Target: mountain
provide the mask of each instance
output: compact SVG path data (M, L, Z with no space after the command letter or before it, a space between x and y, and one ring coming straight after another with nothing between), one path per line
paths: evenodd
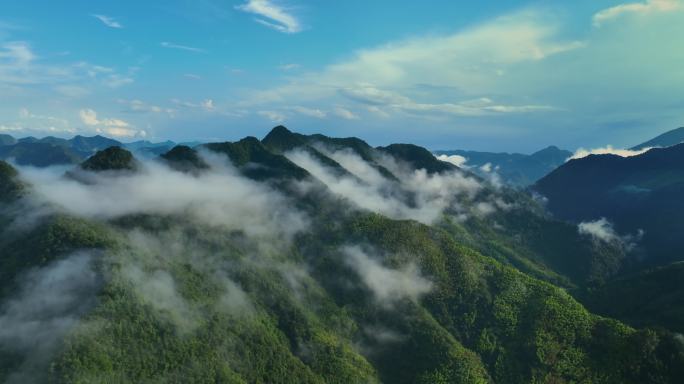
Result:
M159 156L167 152L176 146L175 142L169 140L162 142L155 143L144 140L123 144L125 148L143 157L151 158Z
M523 187L532 184L565 162L568 158L572 156L572 152L560 149L553 145L529 155L514 153L495 153L460 150L447 150L435 151L435 155L457 155L466 158L465 165L474 172L488 178L494 171L500 177L503 182L510 185Z
M12 145L16 144L17 140L13 137L9 135L4 134L0 134L0 146L11 145Z
M179 145L159 156L170 166L177 170L185 172L198 172L209 168L209 166L199 155L196 150L187 146Z
M98 135L91 137L87 137L78 135L67 141L69 147L76 151L85 155L85 156L89 156L98 151L106 149L110 147L122 147L123 145L121 142Z
M39 167L44 167L54 165L75 164L81 161L82 157L76 152L66 147L38 141L20 141L13 145L0 146L0 159L7 160L11 159L20 165L27 165Z
M663 148L656 148L638 156L624 157L613 155L593 155L569 161L536 183L532 189L548 198L547 208L559 218L576 222L590 222L605 218L614 224L614 230L622 236L644 236L637 244L641 250L639 258L632 261L637 265L661 265L681 260L684 249L684 240L676 234L684 232L684 202L681 198L684 192L684 144Z
M678 262L665 266L646 270L616 279L598 287L591 287L579 295L581 301L591 310L602 315L623 320L634 326L641 327L647 326L656 327L663 327L680 333L684 332L684 262Z
M137 165L132 153L118 146L114 146L97 152L96 154L89 158L80 165L82 169L90 171L129 171L137 169Z
M12 383L138 382L251 383L528 383L532 382L675 383L684 375L684 347L669 329L636 328L590 312L568 293L583 290L592 268L621 259L625 250L613 244L597 244L579 234L575 226L549 217L533 197L520 190L496 186L454 166L435 162L424 148L407 145L374 148L358 138L332 138L322 135L301 135L280 127L261 140L250 136L237 142L208 143L199 150L177 146L157 160L137 159L125 149L114 147L96 153L77 171L93 176L82 180L47 171L22 173L0 162L0 180L22 186L22 199L8 199L9 209L0 209L0 250L0 381ZM129 168L134 164L139 172L90 172L102 170Z
M154 143L146 140L142 140L124 144L125 148L131 151L135 151L144 148L168 148L167 150L177 145L172 141L168 140L163 142Z
M646 148L655 147L667 147L676 145L684 142L684 127L679 127L681 128L674 129L664 133L654 138L636 146L629 149L633 150L641 150Z

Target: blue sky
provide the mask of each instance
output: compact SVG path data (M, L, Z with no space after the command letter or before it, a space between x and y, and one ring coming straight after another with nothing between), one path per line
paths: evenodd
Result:
M460 148L481 150L530 152L551 144L571 149L609 145L625 147L684 124L684 2L680 0L607 1L428 1L182 0L152 1L74 1L25 0L0 4L0 132L20 136L62 136L103 134L123 140L234 140L248 135L261 136L279 123L299 132L361 137L375 145L407 141L436 149Z

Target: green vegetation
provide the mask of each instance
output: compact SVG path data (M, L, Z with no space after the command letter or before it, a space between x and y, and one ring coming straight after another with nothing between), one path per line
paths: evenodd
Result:
M81 164L81 168L91 171L131 171L137 168L136 162L131 152L117 146L115 146L99 151L94 155Z
M0 321L11 320L12 301L34 287L32 276L86 251L96 287L68 294L92 306L65 319L55 310L30 309L25 317L51 328L57 323L69 325L50 349L7 342L8 337L0 331L0 381L16 380L15 373L27 371L35 382L63 383L515 383L678 383L684 375L684 345L668 329L636 329L631 326L654 325L669 327L669 322L630 321L630 325L591 313L562 287L572 287L593 312L608 317L604 304L628 289L610 280L625 254L620 250L583 240L573 225L549 219L532 199L517 191L484 188L479 193L508 207L492 214L459 219L449 208L435 225L397 219L355 208L351 203L332 194L272 147L319 152L314 142L348 148L373 160L379 154L358 139L331 139L293 134L293 140L282 128L268 146L251 137L236 143L207 144L206 149L225 154L248 178L291 186L285 203L308 215L309 226L292 237L251 233L201 218L188 209L171 214L134 213L111 220L76 218L56 207L32 206L0 211L0 220L10 224L0 228ZM667 279L664 290L674 287L682 268L674 266L666 271L654 271L625 282L639 281L644 301L664 295L655 281ZM88 161L88 170L127 169L136 162L128 152L119 148L102 151ZM161 157L183 172L206 166L191 148L178 147ZM411 165L429 164L423 152L408 146L392 146L389 152ZM0 162L0 183L14 197L15 169ZM615 317L637 312L636 308L626 308ZM291 185L306 179L308 189ZM604 288L600 291L581 291L588 286ZM22 220L41 213L35 221Z
M197 153L197 151L187 146L179 145L173 148L169 151L159 156L168 163L174 169L184 172L197 172L209 168L209 166L201 159Z

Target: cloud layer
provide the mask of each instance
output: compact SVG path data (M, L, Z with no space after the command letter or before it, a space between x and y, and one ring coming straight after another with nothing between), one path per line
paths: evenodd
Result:
M21 168L21 176L32 185L38 198L51 203L73 214L88 218L108 220L136 213L145 213L166 215L187 214L209 225L226 227L231 230L243 231L250 236L277 237L286 238L305 228L307 224L306 218L286 208L288 204L284 197L265 186L242 177L229 163L225 157L207 153L206 160L213 165L213 170L196 176L175 171L159 163L152 161L143 162L141 172L130 174L99 174L85 173L81 176L89 181L84 183L71 178L64 178L59 169L43 169ZM169 188L173 188L173 193L169 193Z

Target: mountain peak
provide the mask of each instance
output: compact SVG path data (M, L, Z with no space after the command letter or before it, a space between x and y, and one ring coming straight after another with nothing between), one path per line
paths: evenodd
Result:
M282 125L278 125L271 130L269 134L292 134L293 132L289 130L289 129Z
M118 146L114 146L103 150L101 150L81 164L81 168L92 171L121 170L135 170L136 168L135 159L132 154L132 153Z
M160 156L164 160L173 168L185 172L196 172L200 170L209 168L208 164L201 159L196 150L184 145L178 145Z
M263 145L272 150L278 152L284 152L301 145L305 144L307 140L303 135L294 133L282 125L279 125L274 128L266 135L262 141Z

